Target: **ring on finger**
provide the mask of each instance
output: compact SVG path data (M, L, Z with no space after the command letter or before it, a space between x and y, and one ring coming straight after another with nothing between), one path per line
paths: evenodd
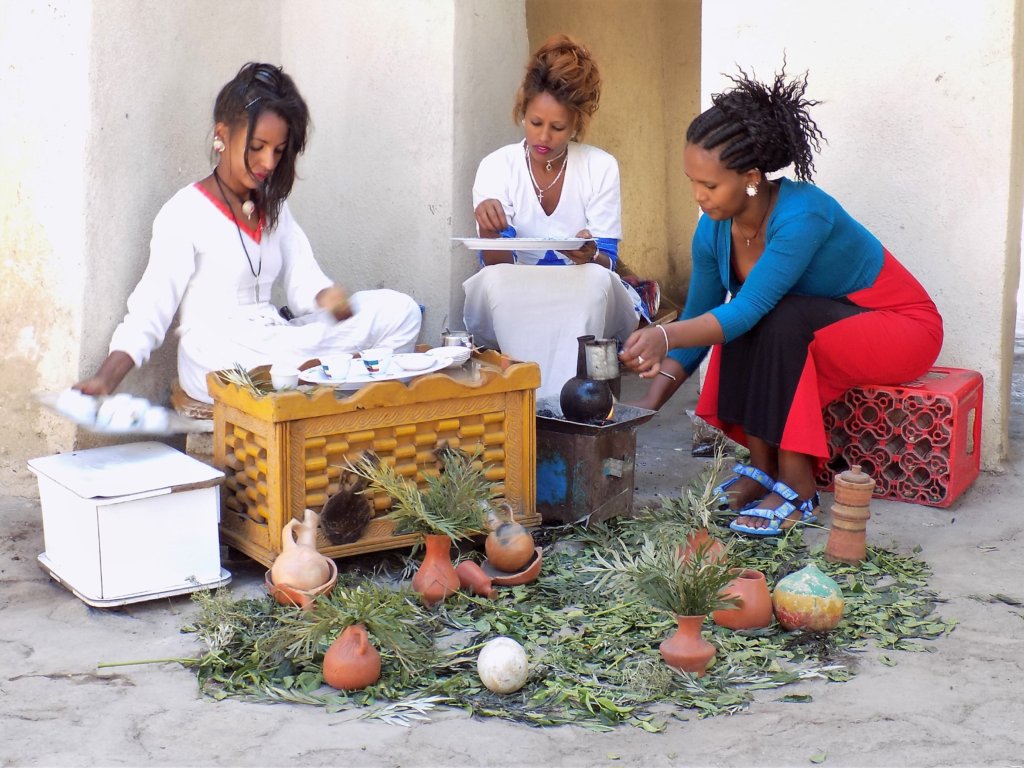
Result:
M637 358L637 360L638 364L642 365L644 362L644 360L642 356L638 355Z

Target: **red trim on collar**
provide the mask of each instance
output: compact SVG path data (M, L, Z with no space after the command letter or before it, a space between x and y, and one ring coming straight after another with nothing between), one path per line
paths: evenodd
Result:
M249 225L241 221L237 221L228 207L219 199L215 197L197 182L193 186L219 209L223 215L233 223L237 223L238 227L248 235L252 240L258 244L260 243L264 226L264 218L262 213L255 228L250 227Z

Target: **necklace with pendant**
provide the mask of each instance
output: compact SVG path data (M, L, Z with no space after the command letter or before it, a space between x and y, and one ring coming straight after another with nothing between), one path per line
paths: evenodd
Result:
M524 141L524 153L528 168L529 174L537 196L539 203L543 203L544 193L548 192L560 179L565 169L567 162L567 147L559 157L563 157L562 163L557 175L552 182L542 189L537 182L533 172L531 158L529 152L529 147ZM552 170L551 162L558 159L557 157L545 162L546 170Z
M253 268L253 262L249 254L243 238L237 218L225 192L225 188L220 179L216 169L214 169L213 174L217 186L231 213L232 219L236 226L236 230L251 273L254 279L254 297L256 305L260 303L259 277L262 270L262 255L260 254L259 262L257 267ZM242 210L246 213L247 217L251 217L251 212L246 212L245 208L246 204L252 206L251 210L256 209L254 204L251 200L243 203Z
M754 232L749 236L745 235L737 222L736 223L737 231L744 239L747 247L751 245L751 240L755 240L760 232L767 218L768 213L771 209L772 197L774 189L769 183L768 201L761 220Z

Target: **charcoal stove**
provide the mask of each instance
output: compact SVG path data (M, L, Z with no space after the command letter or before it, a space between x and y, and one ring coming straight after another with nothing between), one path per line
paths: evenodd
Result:
M655 411L616 403L611 420L595 424L570 421L564 418L556 396L537 400L536 436L537 454L537 509L545 523L595 522L631 512L634 484L637 428L655 415Z

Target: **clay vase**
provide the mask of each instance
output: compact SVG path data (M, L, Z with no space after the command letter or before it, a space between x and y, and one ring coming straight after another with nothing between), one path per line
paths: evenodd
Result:
M271 570L271 579L275 585L292 587L301 590L311 590L324 584L330 577L330 567L327 558L318 551L316 544L316 527L311 528L292 518L282 529L282 551L273 562Z
M370 643L365 625L357 624L348 627L337 637L325 653L322 670L324 682L339 690L359 690L377 682L381 675L381 657L376 648Z
M498 523L485 539L485 552L489 563L499 570L509 573L516 573L526 565L534 555L535 543L532 535L526 527L512 519L511 509L506 509L507 520L502 521L494 514L490 524Z
M587 341L593 341L595 336L578 336L577 374L563 384L559 397L559 402L563 416L568 420L583 423L591 422L606 418L613 408L614 399L608 381L589 378L587 371L585 345Z
M462 588L484 598L493 599L498 596L497 590L493 588L491 579L483 570L480 565L472 561L467 560L460 563L456 568L460 583Z
M412 587L420 596L423 603L428 606L436 605L458 590L460 586L459 576L450 558L451 539L447 536L434 534L424 534L425 554L422 562L412 580Z
M723 596L740 598L740 602L735 607L712 612L712 620L720 626L735 630L766 628L771 623L773 616L773 606L771 594L764 574L754 569L738 569L734 581L722 591Z
M870 514L869 505L876 482L867 474L862 471L860 465L854 465L848 470L836 475L834 483L836 501L831 509L832 524L824 555L826 559L833 562L857 563L866 559L866 527Z
M790 574L779 581L772 595L775 615L781 626L787 631L804 630L819 632L830 631L837 626L843 615L845 604L838 584L814 565L810 564L802 569Z
M692 673L699 677L703 675L716 653L716 647L702 637L701 629L706 617L702 615L695 616L677 616L677 631L659 645L659 649L664 661L671 667Z
M710 536L709 532L706 528L696 530L687 535L684 546L679 548L679 556L684 560L691 559L702 546L707 545L704 554L705 558L714 562L720 562L727 556L725 545L719 540Z

